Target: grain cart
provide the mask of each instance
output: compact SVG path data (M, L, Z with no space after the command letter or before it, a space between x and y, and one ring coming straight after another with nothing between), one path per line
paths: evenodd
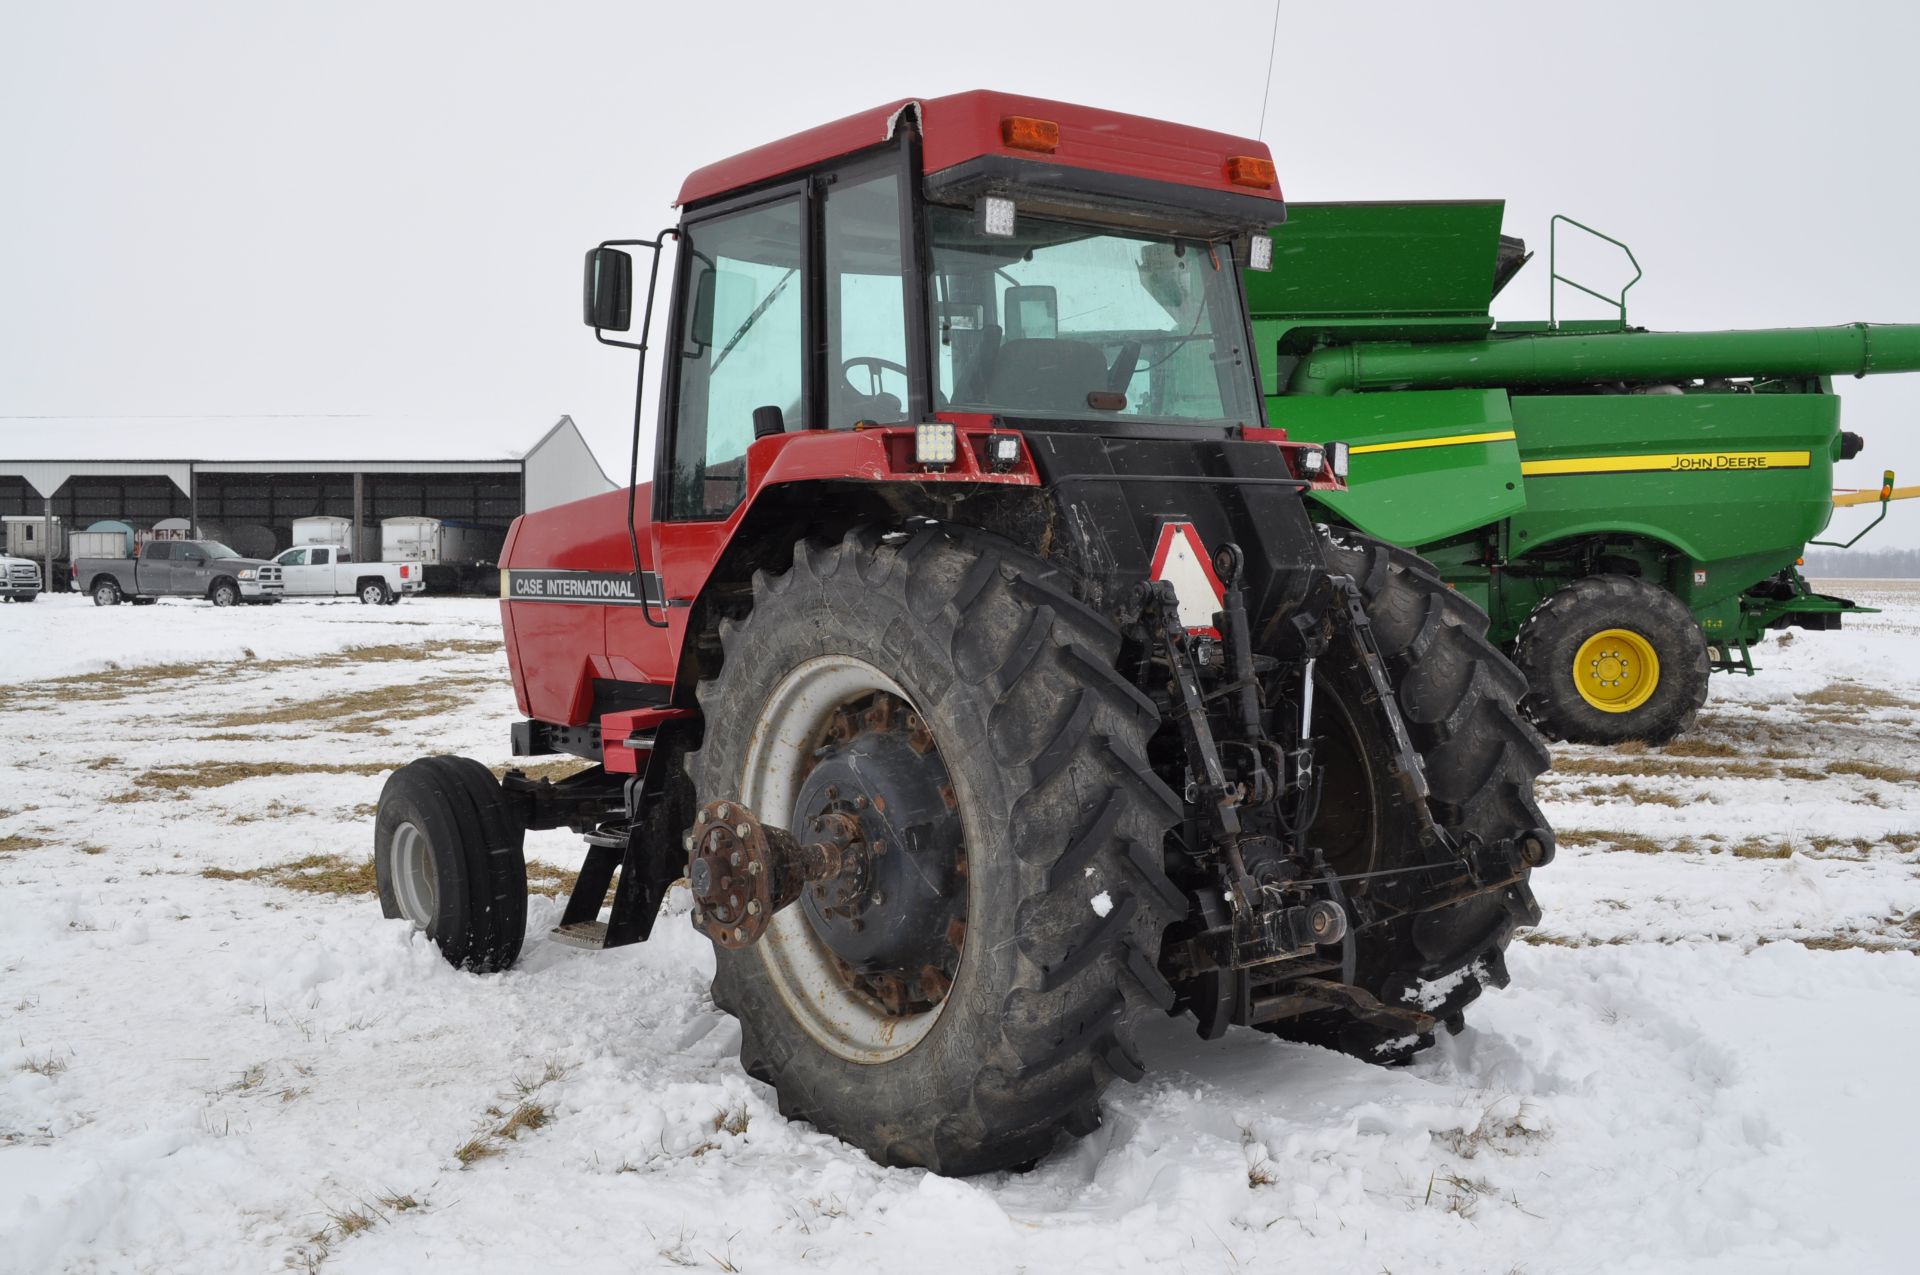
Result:
M1018 1165L1097 1125L1103 1087L1142 1074L1132 1035L1141 1014L1190 1012L1207 1038L1243 1023L1389 1061L1406 1058L1506 974L1502 949L1537 913L1527 878L1554 850L1532 792L1548 754L1516 708L1525 682L1483 635L1485 616L1407 551L1314 526L1303 493L1337 488L1326 453L1265 426L1239 273L1284 209L1266 148L1255 141L1062 103L980 92L886 105L719 162L685 180L676 229L589 252L584 307L597 336L648 327L663 243L675 242L653 479L516 520L503 551L502 614L518 706L515 755L574 754L597 764L557 783L450 757L411 762L385 784L375 825L382 907L423 927L456 966L499 971L517 958L526 921L523 830L567 826L585 835L586 861L553 938L594 950L645 940L675 882L688 883L690 922L714 944L713 1001L740 1021L742 1065L777 1091L780 1108L891 1162L960 1174ZM647 253L641 299L628 246Z
M1841 430L1831 377L1920 370L1920 325L1858 325L1744 332L1655 333L1627 325L1625 293L1639 279L1630 251L1611 238L1635 276L1616 293L1603 294L1563 274L1556 254L1561 230L1597 235L1563 217L1552 222L1548 321L1494 324L1490 302L1529 258L1523 242L1502 235L1500 202L1296 205L1273 231L1276 267L1247 277L1257 348L1272 422L1297 437L1350 445L1351 487L1309 494L1337 522L1418 551L1492 617L1491 635L1511 653L1531 684L1527 713L1548 735L1592 743L1667 739L1685 729L1706 699L1709 671L1754 673L1751 649L1766 633L1789 626L1835 629L1853 603L1812 592L1795 567L1833 512L1832 463L1857 455L1862 440ZM1609 304L1613 318L1566 322L1557 318L1557 290L1562 284Z

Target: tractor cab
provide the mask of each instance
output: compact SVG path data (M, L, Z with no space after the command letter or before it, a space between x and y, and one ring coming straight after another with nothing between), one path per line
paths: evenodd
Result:
M680 193L683 222L660 238L677 241L654 516L663 520L724 518L747 497L752 444L772 436L993 418L1106 431L1162 427L1237 431L1265 424L1238 272L1270 244L1260 230L1285 215L1270 159L1256 142L1059 103L980 92L921 102L899 101L725 160L690 175ZM631 258L612 242L589 253L585 317L600 332L626 330L633 310ZM934 430L928 444L937 450L951 434Z

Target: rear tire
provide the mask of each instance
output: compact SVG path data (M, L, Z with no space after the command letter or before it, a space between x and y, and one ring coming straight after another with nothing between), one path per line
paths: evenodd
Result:
M392 600L391 594L386 584L382 581L374 580L363 583L359 590L359 599L363 605L385 605Z
M838 706L860 703L868 684L903 701L932 738L931 764L945 766L961 838L951 887L965 891L950 983L942 995L892 1013L838 972L827 936L805 898L777 916L765 937L741 950L716 949L715 1004L741 1021L744 1069L777 1089L781 1111L855 1144L879 1162L963 1175L1013 1167L1044 1155L1062 1130L1080 1136L1098 1126L1098 1095L1117 1076L1136 1080L1143 1071L1130 1043L1136 1018L1167 1009L1174 993L1155 969L1163 928L1186 904L1164 874L1159 845L1182 807L1143 760L1158 713L1113 667L1119 633L1077 600L1056 570L997 536L925 526L894 544L877 529L858 529L838 543L799 543L785 575L755 574L749 615L720 623L724 665L698 689L706 736L687 764L700 802L737 798L770 825L791 827L810 767ZM911 841L918 872L928 874L927 837ZM876 903L865 924L886 926L886 910Z
M1663 744L1691 727L1707 698L1710 671L1705 636L1692 612L1673 594L1642 579L1620 575L1600 575L1581 579L1553 593L1532 612L1516 637L1515 659L1531 688L1522 708L1548 737L1589 744L1613 744L1631 740Z
M391 773L383 789L376 814L374 852L377 884L383 916L410 921L434 941L449 964L481 974L505 970L517 959L525 936L527 905L524 830L506 802L497 779L479 762L463 757L440 756L417 760Z
M92 591L93 603L100 607L118 605L122 599L122 594L116 582L109 580L104 580L95 584Z
M1553 840L1534 798L1534 778L1551 764L1547 747L1517 709L1527 686L1519 673L1485 637L1488 616L1444 582L1423 558L1344 528L1334 533L1326 549L1330 570L1351 576L1359 586L1412 743L1424 762L1433 819L1458 840L1489 845L1534 834L1551 850ZM1356 981L1386 1005L1420 1009L1458 1031L1466 1008L1488 986L1507 986L1504 952L1518 928L1538 923L1540 911L1524 878L1503 891L1356 929ZM1342 872L1335 831L1357 804L1371 804L1375 828L1369 871L1427 862L1433 851L1419 844L1417 823L1386 769L1392 755L1381 729L1359 702L1367 687L1358 665L1335 662L1322 678L1348 723L1343 736L1336 721L1323 733L1347 740L1358 764L1330 765L1313 834ZM1342 1049L1381 1062L1402 1063L1433 1042L1431 1034L1413 1036L1331 1010L1275 1023L1276 1034ZM1423 876L1356 882L1348 892L1405 907L1419 905ZM1344 793L1343 775L1367 774Z

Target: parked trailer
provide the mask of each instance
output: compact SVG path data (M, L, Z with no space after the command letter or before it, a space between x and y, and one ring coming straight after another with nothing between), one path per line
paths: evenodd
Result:
M461 593L490 590L493 582L491 571L499 557L505 533L473 524L425 516L400 516L381 520L381 560L389 562L419 563L425 567L428 588L434 593Z
M353 519L336 516L314 516L295 520L292 524L292 547L298 547L318 544L325 545L349 545L353 543Z
M69 538L69 547L71 558L126 558L132 556L132 534L113 531L94 531L74 532Z
M4 551L9 555L37 560L67 557L66 530L57 515L50 519L40 514L0 516L0 523L4 524Z
M472 524L424 516L404 516L382 519L382 560L419 562L430 565L469 565L490 564L496 561L504 537L501 531Z

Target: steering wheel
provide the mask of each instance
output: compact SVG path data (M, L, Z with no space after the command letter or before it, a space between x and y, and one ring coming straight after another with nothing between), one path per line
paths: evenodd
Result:
M910 375L908 368L900 363L876 356L856 356L844 360L841 373L849 388L863 397L873 397L883 392L880 378L883 371L897 372L904 379ZM870 370L871 389L862 391L852 382L851 373L856 367L866 367Z

